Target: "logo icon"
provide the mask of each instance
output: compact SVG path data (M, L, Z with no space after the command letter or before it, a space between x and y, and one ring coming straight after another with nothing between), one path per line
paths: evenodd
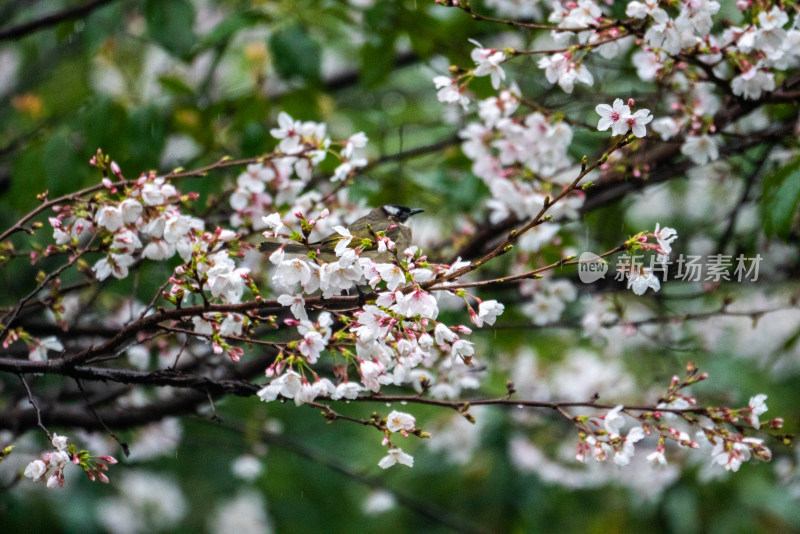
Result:
M591 252L584 252L579 256L578 273L579 279L584 283L591 283L605 277L608 270L608 263L601 257Z

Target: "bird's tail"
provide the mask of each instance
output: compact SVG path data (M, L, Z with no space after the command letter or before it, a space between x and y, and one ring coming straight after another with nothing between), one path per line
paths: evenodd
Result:
M336 262L338 258L333 251L323 250L320 243L312 243L310 248L298 243L285 243L275 240L267 240L259 244L258 249L263 252L268 253L272 253L282 246L286 254L294 254L306 256L312 250L317 251L317 259L327 262Z
M282 246L285 253L294 254L306 254L310 251L306 246L296 243L285 243L275 240L276 241L269 240L259 243L258 249L263 252L272 253Z

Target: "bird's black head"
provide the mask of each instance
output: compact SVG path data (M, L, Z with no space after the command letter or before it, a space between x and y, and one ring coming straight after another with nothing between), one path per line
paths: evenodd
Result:
M381 208L388 218L403 223L411 216L424 211L423 209L413 209L399 205L391 204L382 206Z

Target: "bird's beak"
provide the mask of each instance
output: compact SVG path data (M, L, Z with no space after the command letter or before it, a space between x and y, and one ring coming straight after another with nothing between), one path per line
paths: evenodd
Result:
M409 217L419 213L424 212L424 209L415 208L410 210Z

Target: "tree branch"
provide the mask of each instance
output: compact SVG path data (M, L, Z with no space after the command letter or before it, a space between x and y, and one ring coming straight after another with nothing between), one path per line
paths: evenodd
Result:
M45 29L70 19L81 18L89 14L93 11L117 0L94 0L84 4L52 13L41 18L4 29L0 29L0 41L16 39L43 29Z

